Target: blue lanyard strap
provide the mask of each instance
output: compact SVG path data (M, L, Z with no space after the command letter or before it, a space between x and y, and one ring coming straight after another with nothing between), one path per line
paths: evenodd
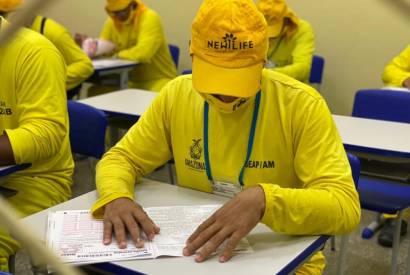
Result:
M239 175L239 182L242 187L243 185L243 180L245 168L250 158L252 152L255 134L256 130L257 120L259 112L261 93L260 90L256 95L254 109L251 126L248 142L246 158ZM209 105L205 100L204 107L204 126L203 130L204 140L204 157L206 172L209 181L213 180L212 174L209 157L208 138L209 113Z

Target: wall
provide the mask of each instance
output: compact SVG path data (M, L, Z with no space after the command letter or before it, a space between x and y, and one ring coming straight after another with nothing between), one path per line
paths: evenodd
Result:
M381 73L386 63L403 49L410 41L410 0L347 0L343 1L335 0L312 0L308 1L294 0L287 0L300 17L307 19L313 25L316 36L316 52L324 57L326 61L324 78L321 90L333 113L340 114L350 114L355 91L361 88L376 88L382 86ZM202 1L198 0L145 0L146 4L155 10L162 16L164 27L169 43L177 44L181 48L180 69L190 68L190 58L188 54L188 43L190 36L190 25ZM106 17L104 10L105 0L60 0L43 13L64 24L73 32L83 32L94 36L98 34Z

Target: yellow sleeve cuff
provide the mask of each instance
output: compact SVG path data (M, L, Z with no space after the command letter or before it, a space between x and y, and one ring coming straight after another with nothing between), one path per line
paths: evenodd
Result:
M121 198L128 198L132 200L134 200L133 196L128 193L113 193L109 195L104 197L99 198L94 204L91 208L91 212L94 217L97 218L102 218L104 213L104 206L110 202L116 199Z
M265 194L265 211L263 216L261 220L261 222L271 228L273 224L274 220L274 215L273 211L274 207L273 207L275 194L280 187L279 186L275 184L265 183L260 183L259 186L261 186Z
M24 162L22 158L23 155L22 152L26 151L26 156L30 156L32 155L31 144L28 139L24 133L18 129L7 129L5 131L7 135L11 145L13 151L14 159L16 163L16 164L20 164ZM29 162L31 161L27 161L25 162Z

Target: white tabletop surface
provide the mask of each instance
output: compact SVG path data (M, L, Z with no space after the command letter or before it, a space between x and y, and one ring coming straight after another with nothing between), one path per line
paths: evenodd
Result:
M206 275L231 274L241 275L258 274L274 274L278 272L304 250L319 238L315 236L294 237L276 234L260 223L247 237L255 253L250 254L243 254L234 256L229 262L222 264L218 262L218 257L214 257L201 264L196 263L193 257L172 257L149 260L139 260L115 262L116 265L148 274L152 275L157 274L202 274ZM223 203L226 198L210 194L148 180L144 180L142 184L136 184L136 196L139 203L146 207L153 206L188 205L215 204ZM66 210L74 210L89 209L98 196L95 190L86 194L64 203L30 216L23 219L23 223L33 229L33 233L37 233L44 240L46 227L47 213L51 211Z
M376 149L390 152L394 155L396 152L410 154L410 124L393 122L380 120L368 119L353 117L349 116L333 115L334 120L342 138L342 142L346 145L359 146L366 152L366 148ZM129 89L80 100L80 102L93 106L106 112L136 116L140 116L149 106L157 93L142 90Z
M79 100L79 102L89 105L108 113L124 114L126 115L137 116L139 117L150 105L153 100L159 93L144 90L134 89L126 89L101 95Z
M410 89L403 87L396 87L390 86L386 86L381 89L386 90L400 91L404 92L410 92Z
M410 154L410 124L405 123L401 123L379 120L360 118L347 116L333 115L337 127L341 136L342 140L345 145L350 145L362 147L365 151L366 148L377 149L383 151L387 151L393 154L398 153Z
M103 58L101 59L96 59L92 60L93 65L94 69L98 71L98 70L115 69L125 67L132 67L138 64L138 62L134 61L120 59L108 58Z

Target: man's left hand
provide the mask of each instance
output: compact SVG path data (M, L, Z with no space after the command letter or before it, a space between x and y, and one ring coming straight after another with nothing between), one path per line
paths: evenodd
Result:
M262 187L256 186L242 191L216 211L213 215L200 225L192 235L188 239L183 252L184 256L189 256L197 252L195 259L198 262L202 262L222 244L227 239L226 245L219 258L219 262L227 262L232 256L233 252L239 241L251 231L258 223L264 214L265 208L265 196Z

